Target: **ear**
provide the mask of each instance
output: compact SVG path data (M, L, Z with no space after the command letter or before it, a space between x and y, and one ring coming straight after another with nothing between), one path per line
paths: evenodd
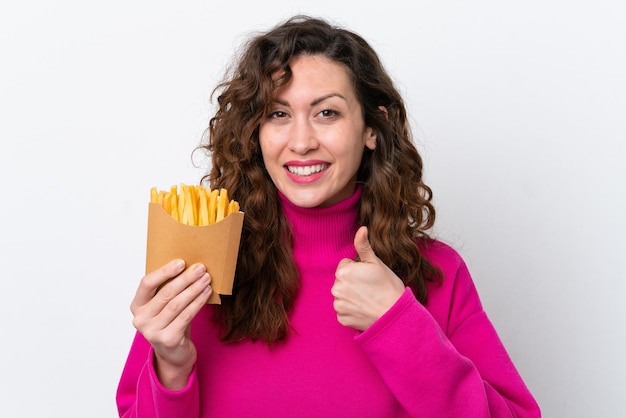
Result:
M379 106L378 108L384 115L386 117L384 118L388 120L388 111L386 107L384 106Z
M366 136L364 144L368 149L373 150L376 148L377 133L376 132L373 128L369 127L366 130Z
M373 150L376 148L377 133L374 129L370 127L368 130L367 137L365 141L365 145L368 149ZM385 106L378 106L379 110L383 113L386 119L388 119L388 112Z

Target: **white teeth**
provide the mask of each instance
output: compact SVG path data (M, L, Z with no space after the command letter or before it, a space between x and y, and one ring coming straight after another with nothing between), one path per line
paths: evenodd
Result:
M299 176L308 176L325 170L329 166L326 164L315 164L317 165L305 166L287 166L288 171L292 173Z

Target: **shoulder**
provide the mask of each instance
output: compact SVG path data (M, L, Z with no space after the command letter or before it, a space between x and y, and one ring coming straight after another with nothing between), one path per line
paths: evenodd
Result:
M443 279L441 283L429 283L427 299L425 306L437 320L447 333L455 329L458 324L471 315L482 310L482 305L471 275L464 260L457 250L448 244L436 239L419 245L422 256L441 271Z
M430 263L441 270L445 273L456 271L460 268L465 266L465 262L457 250L450 245L438 240L429 240L418 243L418 247L422 256Z

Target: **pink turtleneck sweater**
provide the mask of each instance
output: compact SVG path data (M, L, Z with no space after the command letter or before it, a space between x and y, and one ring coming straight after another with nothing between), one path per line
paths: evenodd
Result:
M135 337L118 387L117 402L120 416L149 418L226 417L429 417L540 417L539 408L516 370L482 308L473 283L464 262L452 248L440 242L434 242L426 249L425 256L442 270L445 276L442 286L431 286L427 304L422 306L408 289L388 312L363 333L338 324L330 291L338 261L357 256L352 242L357 228L357 209L360 193L358 189L353 196L329 208L304 209L293 205L281 196L284 212L293 227L294 255L301 277L301 289L290 319L294 331L283 341L270 347L261 342L225 343L219 340L217 327L210 319L214 308L208 304L192 322L192 338L198 350L198 360L185 388L176 392L164 388L155 377L152 347L139 333Z

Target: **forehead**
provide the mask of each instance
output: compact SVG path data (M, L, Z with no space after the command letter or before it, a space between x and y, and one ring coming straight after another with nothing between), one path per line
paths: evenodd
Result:
M289 93L293 88L314 90L321 94L328 93L334 90L339 90L344 94L354 95L355 90L352 75L348 68L343 64L328 58L322 55L304 55L295 57L288 63L291 70L291 76L288 82L277 91L277 95L281 95ZM285 73L282 71L275 74L274 79L279 78Z

